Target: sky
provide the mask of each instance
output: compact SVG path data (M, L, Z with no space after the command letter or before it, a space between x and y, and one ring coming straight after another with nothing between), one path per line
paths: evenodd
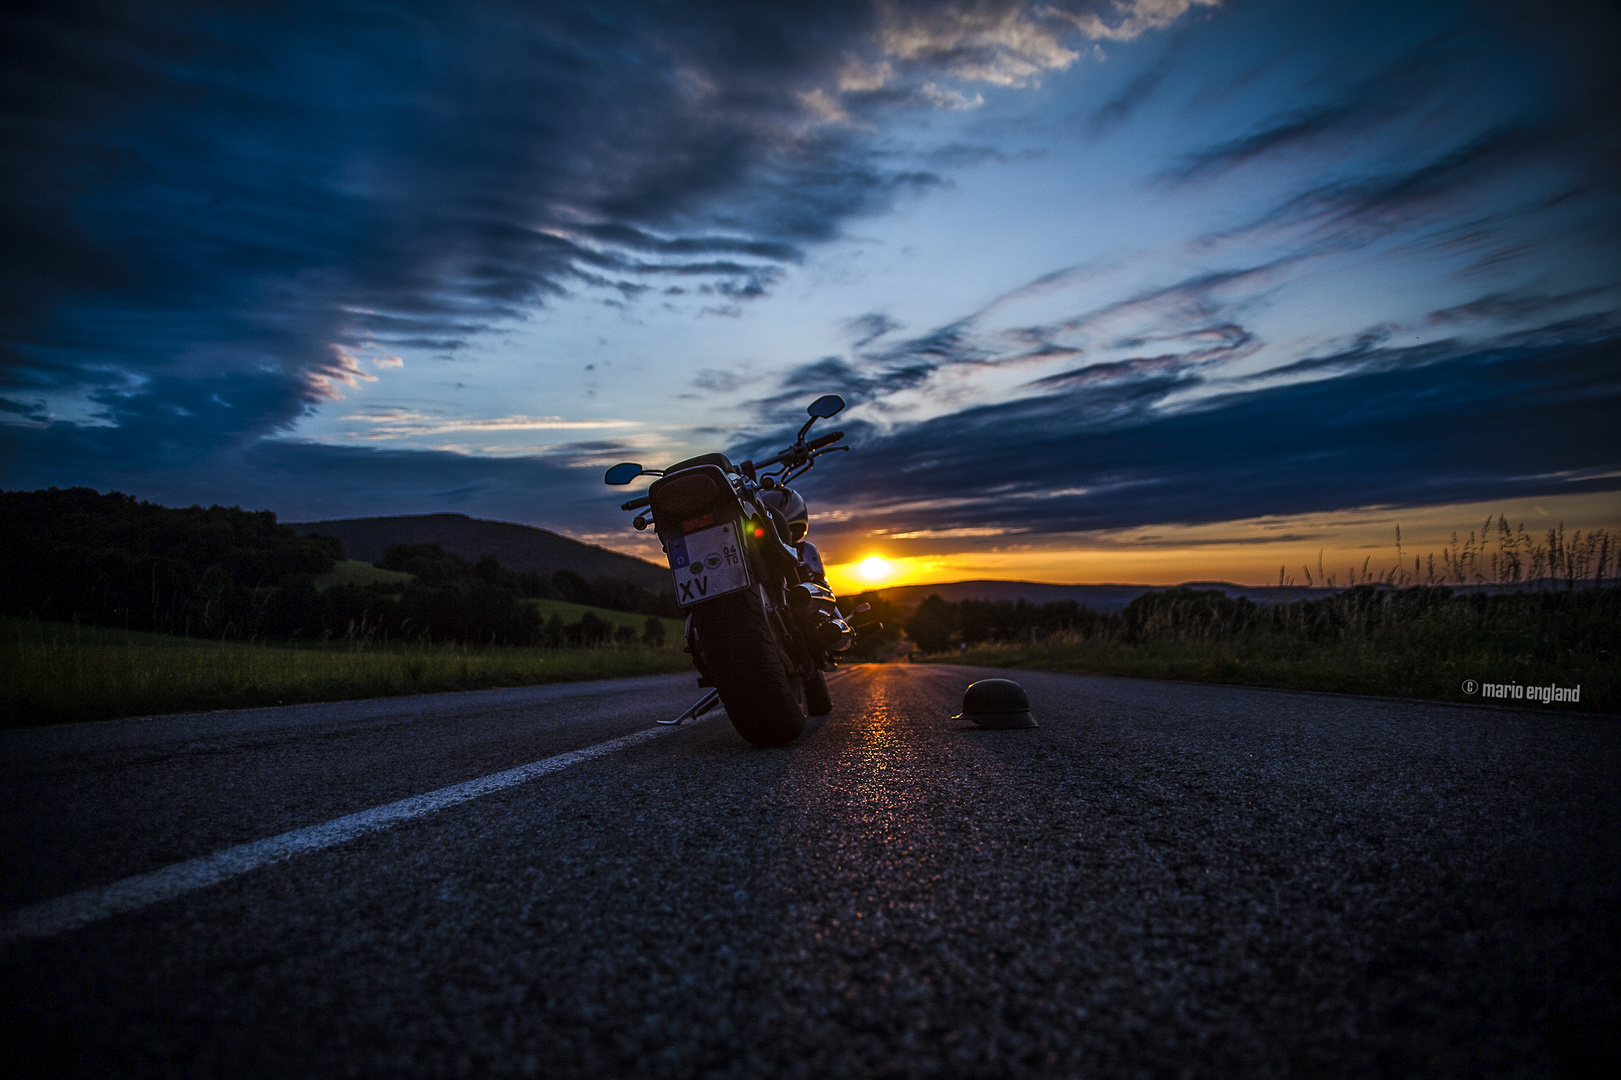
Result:
M1395 561L1398 524L1410 559L1499 514L1532 530L1621 527L1621 6L1614 3L1301 3L1260 0L1110 0L1055 3L464 3L52 3L14 9L1 46L5 170L0 181L0 483L9 489L84 485L166 503L270 508L284 521L447 511L531 524L656 559L657 540L631 530L601 470L622 459L658 467L699 452L761 457L786 444L815 396L842 394L850 453L828 456L799 485L837 586L995 577L1074 582L1272 581Z

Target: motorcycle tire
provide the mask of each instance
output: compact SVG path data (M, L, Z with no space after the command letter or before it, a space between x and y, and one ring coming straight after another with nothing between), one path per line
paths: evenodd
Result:
M811 716L828 716L832 710L832 704L824 673L818 670L805 678L804 685L807 712Z
M694 626L708 671L733 726L744 739L756 747L775 747L791 743L805 731L805 686L795 675L759 589L749 589L707 601L693 610Z

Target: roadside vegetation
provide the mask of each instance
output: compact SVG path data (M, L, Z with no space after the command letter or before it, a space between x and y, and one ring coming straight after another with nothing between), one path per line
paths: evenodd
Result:
M656 633L645 620L679 618L672 591L657 595L621 579L602 576L590 582L565 569L548 575L507 569L491 554L471 562L432 544L390 546L373 569L346 559L341 542L331 537L297 534L269 513L221 507L167 508L122 495L77 489L0 493L0 614L222 640L332 639L556 647L640 640L644 632L668 637L664 622ZM595 616L559 626L534 603L550 599L642 617L629 626Z
M118 717L590 680L692 670L690 658L680 649L680 637L662 646L632 644L558 649L423 642L388 642L345 639L269 643L214 640L15 618L0 618L0 726L9 728Z
M1150 677L1470 702L1534 705L1537 687L1580 688L1580 699L1557 704L1563 710L1621 712L1621 590L1615 583L1621 562L1607 532L1567 537L1557 528L1538 541L1500 519L1480 534L1497 539L1496 552L1474 534L1434 558L1400 562L1375 578L1366 564L1343 579L1302 568L1306 581L1343 589L1333 596L1268 606L1186 586L1146 592L1120 613L1099 613L1068 601L1042 605L926 598L904 621L922 660L1010 668ZM1482 693L1481 684L1510 686L1510 696L1499 700Z
M132 715L545 683L691 670L674 599L607 576L589 582L565 569L549 575L508 570L489 554L472 563L434 544L390 546L377 566L348 559L336 538L299 535L269 513L219 507L167 508L122 495L79 489L0 493L0 725L17 726Z
M575 628L587 625L587 616L608 624L610 635L618 635L622 644L628 640L623 632L627 629L633 633L637 642L645 644L681 643L684 635L684 619L642 615L600 608L561 600L538 599L531 602L545 621L542 633L556 636L565 643ZM577 635L583 640L587 633L581 629Z

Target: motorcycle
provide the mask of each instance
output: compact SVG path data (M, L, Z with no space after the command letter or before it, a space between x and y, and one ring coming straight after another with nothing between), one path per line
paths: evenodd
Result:
M845 436L841 430L806 441L813 424L841 412L846 403L835 394L814 400L793 444L770 458L733 464L723 453L703 454L656 471L628 461L606 470L605 483L621 487L646 474L656 477L645 496L622 503L621 510L643 510L631 523L639 531L654 527L667 557L679 605L686 611L685 638L702 686L712 690L669 724L678 724L722 704L740 736L757 747L791 744L803 733L808 716L827 716L832 707L824 676L853 644L855 631L839 610L813 546L803 539L807 521L803 500L787 484L814 466L816 458L850 447L833 445Z

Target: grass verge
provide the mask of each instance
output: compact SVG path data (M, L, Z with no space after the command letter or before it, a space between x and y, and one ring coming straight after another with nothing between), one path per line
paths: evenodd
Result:
M1311 641L1273 631L1216 641L1162 640L1131 643L1105 637L1062 632L1024 643L982 643L963 652L937 654L923 659L929 662L1086 674L1115 675L1460 702L1539 706L1529 695L1534 686L1580 687L1581 701L1550 703L1549 708L1586 712L1621 712L1621 672L1612 653L1569 651L1562 656L1546 656L1474 642L1447 642L1419 633ZM1482 683L1518 685L1529 693L1523 698L1490 699L1481 694Z
M693 670L690 659L677 644L660 648L633 646L552 650L529 648L446 645L299 642L270 644L214 641L13 618L0 619L0 727L12 728L139 715L345 700L383 696L590 680Z

